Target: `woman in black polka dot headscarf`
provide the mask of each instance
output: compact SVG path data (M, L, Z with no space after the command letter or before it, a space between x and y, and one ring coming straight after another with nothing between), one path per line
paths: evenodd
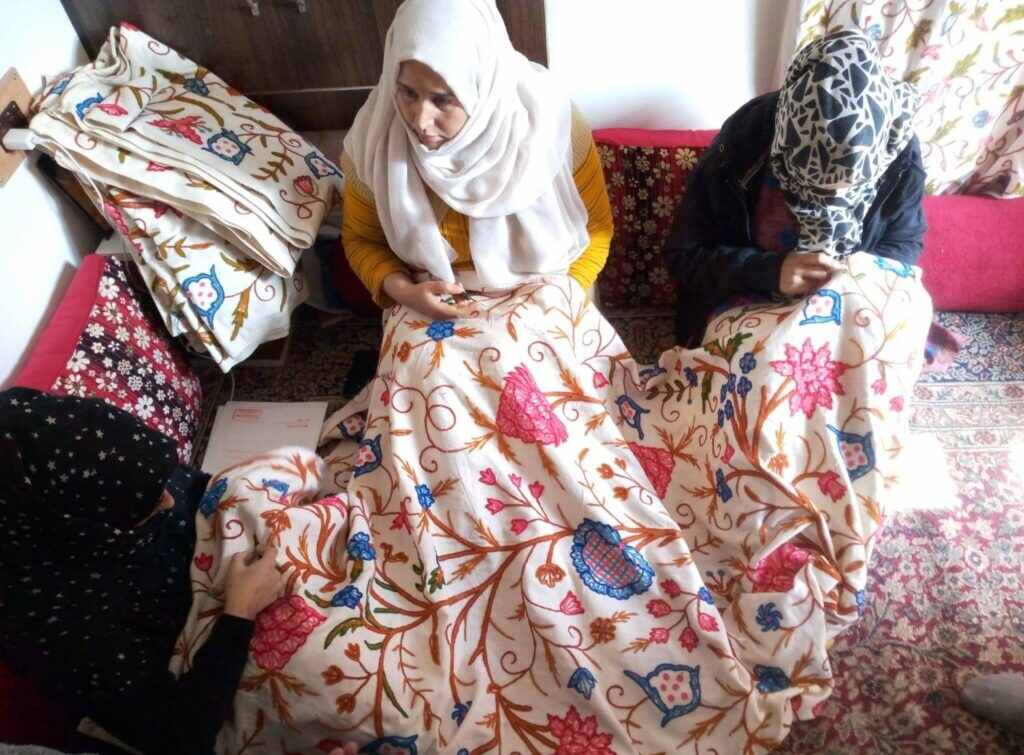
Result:
M124 412L96 400L52 396L19 388L0 393L0 552L0 655L9 666L34 676L62 702L91 719L119 739L148 753L201 753L210 751L245 665L255 615L280 594L284 577L275 569L273 549L247 563L240 559L231 564L223 614L189 673L176 680L167 669L174 643L191 607L190 563L195 545L195 513L209 478L200 471L178 465L176 444Z

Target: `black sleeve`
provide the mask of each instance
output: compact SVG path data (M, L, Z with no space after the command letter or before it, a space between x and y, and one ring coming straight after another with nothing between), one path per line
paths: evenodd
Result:
M900 261L910 265L916 265L923 248L923 238L927 227L922 204L926 177L918 141L915 136L906 148L908 165L897 184L882 206L880 213L884 227L879 240L872 251L876 255Z
M126 699L122 699L110 715L96 716L96 720L112 734L139 749L146 755L206 755L213 752L216 738L222 724L228 715L246 663L254 625L252 621L223 614L217 621L206 642L195 657L191 670L176 680L168 672L164 683L156 683Z
M663 251L665 262L678 284L679 296L679 338L683 345L691 346L699 343L710 311L736 295L748 293L773 294L777 289L783 256L750 245L725 243L722 223L736 223L739 218L725 219L715 206L727 201L741 208L745 198L727 193L740 191L739 187L720 186L725 180L715 163L719 143L717 137L694 170ZM739 229L733 229L731 235L750 236ZM715 195L725 195L715 201Z

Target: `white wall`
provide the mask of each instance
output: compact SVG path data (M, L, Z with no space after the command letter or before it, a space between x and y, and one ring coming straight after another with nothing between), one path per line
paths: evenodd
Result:
M559 74L592 127L717 128L728 115L753 96L779 87L780 50L793 51L798 0L545 0L549 67Z
M38 170L33 155L22 164L7 185L0 189L0 227L3 237L0 253L0 383L11 377L69 281L81 257L91 252L98 238L93 226L81 214ZM13 65L31 90L39 89L43 75L51 76L88 60L59 0L2 0L3 17L0 23L0 74Z

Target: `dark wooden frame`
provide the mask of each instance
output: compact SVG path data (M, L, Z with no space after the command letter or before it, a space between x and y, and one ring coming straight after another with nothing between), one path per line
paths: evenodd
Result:
M259 0L260 16L253 17L246 0L60 0L89 57L94 57L108 36L109 28L123 20L134 24L154 38L202 64L268 108L300 132L346 129L380 76L384 37L401 0L305 0L306 13L300 13L295 0ZM529 58L546 65L547 54L544 0L497 0L514 45Z

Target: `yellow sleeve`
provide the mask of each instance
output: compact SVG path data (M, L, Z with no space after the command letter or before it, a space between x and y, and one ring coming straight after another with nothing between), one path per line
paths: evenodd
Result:
M591 137L589 149L584 160L574 171L574 181L588 213L587 229L590 237L589 247L570 265L569 274L585 289L590 289L606 262L613 233L613 220L600 159L595 144Z
M376 206L364 193L356 190L354 180L346 181L341 235L344 252L351 268L370 293L375 303L385 309L393 303L381 289L383 281L387 276L395 272L408 272L408 268L389 247L377 214Z

